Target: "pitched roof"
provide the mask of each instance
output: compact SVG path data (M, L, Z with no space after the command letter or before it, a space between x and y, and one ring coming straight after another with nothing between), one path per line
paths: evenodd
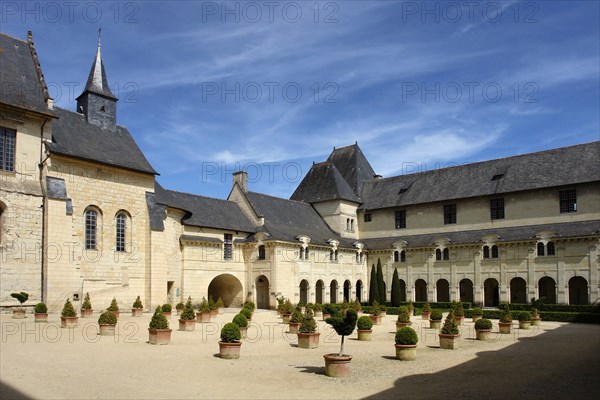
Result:
M564 186L581 183L600 181L600 141L539 152L487 161L376 180L367 182L364 189L362 209L368 210L458 199L479 196L483 196L552 187Z
M263 229L270 235L270 238L290 242L298 242L297 237L301 235L305 235L311 238L311 244L324 245L328 245L328 240L333 239L338 241L342 247L351 247L352 240L344 239L332 231L312 206L305 202L290 200L271 196L254 192L247 192L246 195L248 200L258 215L264 217L265 221Z
M100 33L98 39L97 51L84 89L82 94L88 91L108 97L112 99L116 99L110 89L101 55L101 48Z
M325 162L314 164L291 197L292 200L302 201L311 203L329 200L338 200L340 199L352 201L358 203L362 202L359 197L355 194L334 164L330 162Z
M405 241L408 248L413 247L429 247L434 245L434 241L441 238L445 238L449 239L450 245L467 244L473 244L480 243L483 237L489 235L497 235L499 243L534 239L536 234L543 231L549 231L554 233L556 238L579 237L594 235L600 236L600 221L583 221L579 222L572 222L551 224L531 225L527 226L477 230L438 233L415 235L368 239L361 240L369 250L378 249L388 249L392 247L393 243L400 241Z
M166 190L157 183L155 185L155 199L156 203L165 205L172 208L180 209L188 213L181 221L185 225L212 228L250 233L255 232L255 228L248 218L244 214L236 203L229 201L192 194Z
M337 149L334 148L327 161L334 164L357 196L362 197L364 183L374 180L375 176L375 172L360 148L356 142L355 144Z
M0 33L0 88L0 102L14 106L37 112L50 113L46 103L48 95L46 86L31 37L29 42L23 41L4 34Z
M156 175L157 173L149 163L126 128L118 125L116 131L106 130L87 122L84 115L56 107L54 111L58 119L53 122L52 134L53 138L52 143L47 143L47 147L52 153L81 159L131 170Z

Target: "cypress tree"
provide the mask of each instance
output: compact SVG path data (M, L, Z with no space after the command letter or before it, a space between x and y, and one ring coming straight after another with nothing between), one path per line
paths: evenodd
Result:
M380 304L385 305L386 301L386 292L381 263L380 259L378 259L377 266L377 281L378 285L379 301Z
M395 267L392 280L391 296L391 300L392 306L396 307L400 306L401 298L400 283L397 269Z
M374 301L379 301L379 297L378 284L377 277L375 269L375 265L373 263L370 278L369 299L369 304L373 305Z

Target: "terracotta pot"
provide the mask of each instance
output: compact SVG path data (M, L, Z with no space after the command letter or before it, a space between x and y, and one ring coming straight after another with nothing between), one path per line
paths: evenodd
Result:
M35 322L48 322L48 314L46 313L35 313Z
M361 341L371 341L372 339L371 340L372 329L366 330L361 330L357 329L358 336L358 340Z
M350 364L352 356L348 355L344 355L340 356L336 353L331 353L323 356L325 360L325 374L330 377L347 377L350 372Z
M165 312L163 311L164 316L168 318L170 318L172 316L172 312L168 311L170 312Z
M282 314L282 321L284 324L288 324L289 323L291 318L291 314Z
M245 327L239 327L241 335L242 340L247 338L247 332L248 328L247 326Z
M116 325L108 324L99 324L100 329L99 330L100 335L103 336L114 336L115 334L115 329Z
M472 318L472 322L474 323L478 321L478 320L482 318L481 316L473 316Z
M141 308L132 308L132 317L142 317L143 313L143 309Z
M508 322L504 323L503 322L499 322L499 333L504 334L510 334L512 322Z
M380 325L382 320L382 319L381 315L377 316L373 315L371 315L369 316L372 321L374 325Z
M210 322L211 316L211 314L209 313L196 313L196 321L199 323L206 323Z
M78 317L62 317L61 315L61 328L73 328L78 326Z
M458 326L459 324L459 326L463 324L464 320L464 316L455 316L455 320L457 324Z
M531 323L531 321L529 320L527 321L519 321L519 329L527 330L530 329Z
M213 309L215 310L211 310L210 313L210 317L213 318L217 316L218 314L218 309Z
M300 348L309 349L318 348L319 344L320 332L311 333L307 333L297 332L298 340L298 347Z
M158 345L166 345L170 343L172 329L156 329L148 328L149 334L149 344Z
M408 327L412 326L412 323L410 322L396 322L396 329L398 330L404 327Z
M441 319L440 321L436 320L430 320L430 329L435 329L439 330L441 326Z
M25 313L25 309L21 308L13 308L13 314L12 318L15 319L24 319L26 318Z
M242 343L240 342L225 342L219 341L220 357L224 359L238 359L240 356L240 350Z
M298 332L298 330L301 325L301 323L298 323L290 322L288 326L288 333L291 334L297 334Z
M416 349L417 345L400 345L396 344L395 347L396 353L396 357L398 360L405 361L411 361L416 359Z
M460 346L458 346L460 335L448 334L441 334L441 333L437 336L439 336L440 344L440 348L443 349L449 349L453 350L458 348Z
M479 340L488 340L490 335L491 335L491 329L487 330L489 329L482 330L476 329L476 339Z
M81 309L81 318L93 318L93 310L91 309Z
M531 325L534 326L540 326L541 324L541 317L536 317L532 316L531 321Z
M425 320L429 320L429 319L431 312L429 311L423 311L421 315L422 319Z
M179 330L189 332L194 331L196 323L196 321L194 320L185 320L179 319Z

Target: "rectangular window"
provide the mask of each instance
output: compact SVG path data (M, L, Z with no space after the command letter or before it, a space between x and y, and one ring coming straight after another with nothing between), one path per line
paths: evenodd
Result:
M577 211L577 205L576 192L575 188L570 190L559 191L560 205L560 213L569 213Z
M372 220L372 216L369 212L368 214L364 214L364 222L371 222Z
M15 171L15 151L16 135L16 131L11 129L0 127L0 170L5 171Z
M456 213L456 204L447 204L445 205L444 206L444 224L456 224L457 220Z
M224 259L232 259L233 257L233 238L232 234L224 234Z
M498 220L503 219L505 218L504 203L504 199L502 198L498 198L496 199L491 199L490 202L490 208L491 220Z
M395 229L405 229L406 227L406 212L405 210L395 211Z

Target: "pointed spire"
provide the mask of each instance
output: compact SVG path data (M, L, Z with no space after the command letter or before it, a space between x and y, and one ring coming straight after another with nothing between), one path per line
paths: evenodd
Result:
M101 55L101 27L98 31L98 42L96 55L89 74L86 86L83 91L84 94L87 91L102 95L114 99L116 99L109 87L107 78Z

